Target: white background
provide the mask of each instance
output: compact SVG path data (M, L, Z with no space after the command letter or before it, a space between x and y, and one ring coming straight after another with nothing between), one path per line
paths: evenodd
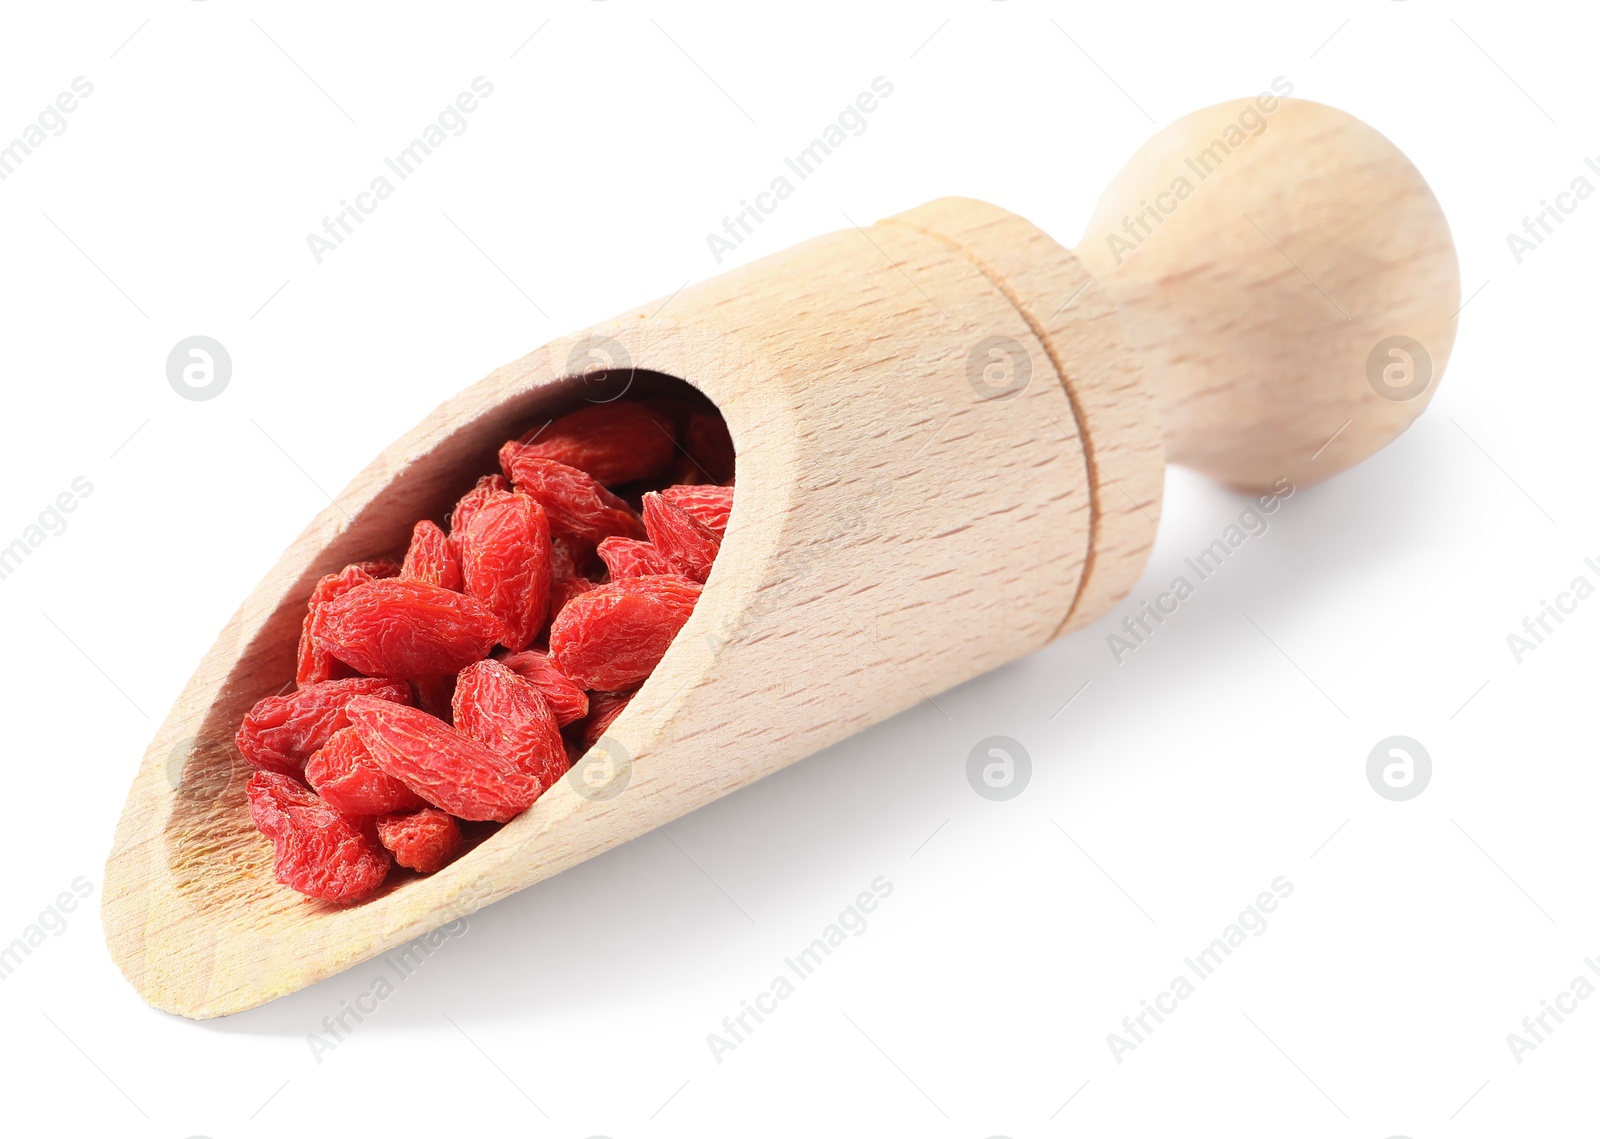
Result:
M1482 1136L1573 1133L1593 1118L1600 998L1587 1001L1518 1065L1505 1040L1598 956L1595 677L1600 600L1590 600L1519 665L1505 638L1600 554L1594 502L1596 200L1518 266L1505 239L1600 154L1591 15L1580 6L1406 3L1106 4L642 5L615 0L520 9L183 3L9 7L0 26L0 141L20 131L80 74L94 92L0 187L4 372L0 545L81 475L94 491L0 588L7 800L0 835L0 944L20 935L80 875L95 895L0 985L0 1107L9 1133L238 1136L466 1128L555 1137L744 1134ZM718 271L704 239L880 74L895 94L727 263L952 193L994 200L1073 244L1102 185L1158 124L1287 76L1297 94L1343 107L1385 132L1426 174L1455 230L1467 303L1444 385L1424 418L1388 450L1332 483L1299 493L1146 645L1118 667L1104 635L1238 514L1244 501L1175 470L1147 577L1106 621L637 841L484 911L319 1065L306 1036L372 981L367 965L254 1012L199 1025L148 1010L109 961L97 918L103 861L138 756L219 628L330 493L447 395L544 341ZM495 90L454 137L319 266L304 239L480 74ZM894 887L870 922L720 1065L705 1040L878 875ZM1105 1039L1280 874L1295 886L1269 923L1119 1065ZM1367 751L1394 733L1418 738L1433 756L1433 782L1412 802L1386 802L1366 782ZM1021 740L1034 759L1032 783L1009 803L980 799L964 776L971 746L995 733ZM168 349L197 332L228 346L235 374L220 398L186 402L166 382Z

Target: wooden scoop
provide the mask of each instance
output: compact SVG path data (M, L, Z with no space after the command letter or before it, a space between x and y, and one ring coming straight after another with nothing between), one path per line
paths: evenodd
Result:
M103 914L111 955L151 1005L197 1019L237 1012L310 985L634 837L1104 615L1137 581L1155 535L1166 456L1241 489L1266 493L1282 478L1300 487L1349 467L1399 435L1431 397L1453 342L1460 281L1448 226L1424 179L1395 147L1357 119L1315 103L1264 96L1200 110L1154 136L1107 189L1076 253L1014 214L978 201L945 198L861 229L824 235L532 352L451 399L376 459L296 541L222 632L150 746L128 796L106 869ZM737 495L722 551L698 607L652 676L602 741L527 812L432 877L405 880L349 910L317 904L274 882L269 844L250 825L233 735L246 709L290 680L305 598L320 575L405 544L414 519L439 516L493 461L498 444L555 413L664 381L675 376L707 396L724 414L737 450Z

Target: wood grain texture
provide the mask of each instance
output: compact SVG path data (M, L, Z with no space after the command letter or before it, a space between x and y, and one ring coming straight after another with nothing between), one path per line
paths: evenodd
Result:
M195 1018L231 1013L298 989L614 846L963 681L1041 647L1054 636L1074 604L1089 544L1091 509L1085 463L1067 390L1047 372L1013 400L983 399L968 381L971 346L989 336L1011 337L1047 357L1015 305L966 256L905 226L884 225L822 237L684 291L658 314L653 304L528 355L451 400L381 456L302 535L222 633L154 741L136 778L106 872L104 920L113 957L150 1004ZM630 757L629 782L614 799L587 798L563 779L527 812L453 865L345 911L313 903L273 881L268 843L250 828L232 736L244 711L292 677L295 639L311 584L351 560L402 547L414 519L440 514L478 473L493 468L495 448L562 395L571 400L570 360L631 364L689 380L722 409L738 450L738 487L725 543L699 606L645 687L611 728L605 747Z
M1028 221L991 204L970 199L946 197L888 219L929 234L962 251L1012 300L1049 356L1041 371L1052 373L1064 383L1075 415L1088 478L1093 515L1090 549L1079 594L1059 632L1068 632L1097 620L1127 594L1142 572L1157 531L1166 461L1156 409L1136 356L1130 351L1115 304L1077 258ZM1051 424L1067 447L1070 434L1062 424Z
M1436 389L1454 342L1460 299L1459 269L1447 221L1428 185L1402 152L1375 130L1346 113L1306 100L1273 98L1227 102L1195 112L1160 131L1137 152L1102 195L1076 254L1113 297L1143 361L1158 403L1170 458L1238 489L1265 491L1281 476L1307 486L1348 468L1392 441L1420 414ZM1375 348L1398 336L1421 344L1432 379L1409 400L1379 394L1368 375ZM1382 365L1402 363L1385 349L1377 354Z
M1025 220L982 202L945 198L880 223L816 238L534 351L453 398L381 455L299 537L219 636L150 746L132 786L107 866L102 914L112 957L151 1005L195 1018L238 1012L309 985L641 834L975 676L1028 653L1107 612L1140 576L1159 518L1164 450L1238 488L1314 482L1378 449L1410 423L1436 387L1453 339L1459 287L1448 227L1420 175L1381 135L1337 110L1278 99L1269 113L1244 100L1199 112L1158 133L1107 191L1077 252L1067 251ZM601 788L569 776L514 821L433 877L395 881L379 897L345 911L312 902L273 881L270 845L250 826L234 732L249 706L290 683L304 602L317 578L350 562L403 549L416 519L439 516L494 463L498 444L544 418L664 376L690 383L722 410L737 449L737 490L724 544L699 605L650 679L579 768L617 776ZM1429 383L1410 400L1386 398L1366 375L1374 345L1397 334L1416 338L1430 358ZM1139 232L1128 211L1149 209L1196 153L1211 153L1252 105L1265 127L1242 137L1181 201ZM1138 232L1131 253L1110 238Z

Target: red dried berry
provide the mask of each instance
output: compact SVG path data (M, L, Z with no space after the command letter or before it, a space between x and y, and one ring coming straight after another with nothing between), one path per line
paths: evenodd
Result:
M592 694L590 703L591 713L584 722L579 736L583 750L587 751L596 744L626 707L636 693L637 688L618 692L596 692Z
M595 587L606 572L604 564L593 547L577 539L558 535L552 537L552 577L548 615L552 619L570 598Z
M353 729L346 727L336 732L306 763L305 779L325 801L338 810L350 815L367 816L414 810L425 805L422 800L396 779L382 771L373 761Z
M599 587L600 583L583 577L559 579L553 582L549 610L553 619L572 599Z
M686 486L711 485L702 469L686 454L680 454L669 471L665 481L671 485Z
M310 631L317 645L364 674L410 678L455 673L472 661L483 658L505 633L501 621L477 599L426 583L391 579L369 582L315 608Z
M480 600L506 627L500 641L512 650L521 650L533 641L546 621L550 594L552 553L549 526L543 508L529 496L515 493L492 494L456 537L466 593Z
M735 467L735 451L726 423L721 416L713 412L698 411L692 414L684 433L684 449L711 483L722 484L733 480Z
M286 775L259 770L251 778L246 788L252 820L260 832L273 841L276 880L312 898L344 906L367 898L382 885L391 864L390 855L360 821L347 817Z
M583 689L562 673L548 654L533 649L501 656L500 663L533 685L544 697L559 725L563 727L584 717L589 712L589 698Z
M395 577L400 573L401 567L400 563L385 559L358 562L353 564L353 568L361 569L375 579L383 579Z
M240 753L253 767L298 777L308 759L326 744L333 733L348 725L343 706L351 697L365 696L398 704L410 704L412 692L403 682L359 677L314 683L281 696L264 697L243 718L235 739Z
M474 514L495 494L509 492L512 488L506 478L498 474L482 476L473 488L459 500L453 510L450 522L450 531L452 536L459 534L466 526Z
M516 442L521 456L548 459L585 472L600 483L608 486L652 478L662 473L674 457L676 429L671 420L638 402L622 401L587 407L559 418L545 426L530 431Z
M569 536L553 534L551 539L552 551L552 579L557 580L566 577L596 577L600 575L602 564L597 557L593 544Z
M672 425L676 435L681 436L691 415L700 409L700 405L679 397L678 396L644 396L636 401L647 407Z
M357 586L377 579L364 565L358 563L347 566L337 573L327 575L320 579L310 595L309 603L313 605L320 604L342 595Z
M658 548L650 543L626 538L613 537L606 539L599 544L597 551L607 568L611 579L616 580L633 577L673 573L674 569L665 556Z
M296 685L301 686L352 676L353 670L324 650L317 647L310 634L314 611L309 609L303 621L297 656Z
M538 688L497 660L484 660L466 668L459 676L453 704L456 729L511 759L548 789L568 768L557 718Z
M415 697L415 706L447 723L451 721L451 703L456 682L456 674L447 674L439 676L413 678L410 683Z
M460 591L462 584L462 573L453 544L440 527L431 521L423 520L416 524L399 576L405 580L419 581L451 590Z
M707 579L720 547L720 538L682 509L666 501L659 493L644 494L642 506L644 521L652 545L659 550L672 570L703 584Z
M506 756L419 710L358 696L347 707L348 716L375 763L426 801L463 820L506 822L528 808L545 789L537 777Z
M592 545L610 536L646 537L642 523L626 504L585 473L561 463L525 454L513 440L500 449L500 461L519 492L529 495L545 508L552 532L580 539Z
M696 485L674 485L663 489L660 493L667 502L678 507L703 525L720 539L724 536L732 505L734 488L730 486Z
M452 860L461 847L462 839L459 827L451 816L434 808L425 808L411 813L387 815L377 820L376 828L379 841L393 854L395 863L423 874L432 874Z
M678 575L653 575L609 583L576 597L564 607L550 627L550 652L562 672L585 688L605 691L623 689L646 679L690 615L701 592L700 584Z
M374 579L373 575L360 564L345 567L338 573L323 576L313 589L303 623L297 657L296 684L302 686L321 682L351 674L349 668L324 650L317 647L311 635L310 630L316 607L320 604Z

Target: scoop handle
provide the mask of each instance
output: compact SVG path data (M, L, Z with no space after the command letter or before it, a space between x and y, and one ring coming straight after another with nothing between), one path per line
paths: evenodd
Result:
M1391 441L1423 410L1436 389L1451 350L1461 301L1458 263L1448 224L1430 188L1406 156L1379 132L1344 112L1320 104L1268 93L1199 110L1162 129L1139 149L1102 194L1075 254L1116 302L1157 404L1169 458L1240 490L1266 491L1284 477L1301 486L1350 468Z

